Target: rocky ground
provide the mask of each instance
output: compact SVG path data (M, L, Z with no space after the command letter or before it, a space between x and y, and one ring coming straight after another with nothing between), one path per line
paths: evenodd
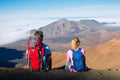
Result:
M120 71L119 69L111 70L112 69L104 70L97 70L91 69L85 72L74 73L67 71L65 71L61 68L52 69L52 70L45 72L38 72L32 71L28 69L18 68L0 68L0 80L120 80Z

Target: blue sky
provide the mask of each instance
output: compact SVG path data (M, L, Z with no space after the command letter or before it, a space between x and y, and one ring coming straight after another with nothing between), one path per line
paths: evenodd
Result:
M46 25L50 23L59 19L64 18L76 20L85 19L89 18L92 19L96 19L100 21L116 21L120 22L120 0L0 0L0 28L1 26L0 32L1 40L0 44L4 42L1 41L5 41L5 43L17 40L22 38L26 36L23 36L25 35L20 33L24 33L29 30L34 28L38 28ZM21 36L17 37L11 37L11 41L8 39L7 41L6 38L10 38L8 37L12 35L16 36L19 35Z
M120 4L120 0L0 0L0 14L9 16L11 15L15 17L15 15L18 16L18 15L22 17L22 16L26 18L27 17L31 18L30 17L30 16L33 17L41 17L39 18L44 17L42 18L47 17L47 18L50 17L119 17L120 15L119 16L120 10L119 11ZM112 16L115 14L117 16ZM109 14L106 13L109 12Z
M47 10L51 9L49 10L54 9L66 8L79 6L92 5L101 5L105 4L106 5L110 4L111 5L116 4L114 5L118 4L119 6L120 1L118 0L0 0L0 4L2 7L1 6L2 10L14 10L21 9L25 8L23 9L30 9L28 10L37 8L38 10L38 8L43 9L49 9Z

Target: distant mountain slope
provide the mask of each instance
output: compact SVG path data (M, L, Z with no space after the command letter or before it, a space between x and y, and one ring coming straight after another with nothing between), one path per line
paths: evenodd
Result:
M101 44L94 47L88 48L86 52L86 56L88 57L86 57L88 66L94 68L98 69L111 68L120 68L120 61L119 63L120 59L120 38L115 38L117 39L113 39L107 42Z
M105 23L101 23L95 20L80 20L80 23L86 25L86 26L90 26L92 28L96 28L101 27L106 24L109 24L104 22Z
M48 25L38 29L38 30L42 30L47 38L56 37L61 36L65 36L69 35L67 36L75 35L79 35L80 37L80 34L87 33L89 31L91 31L95 29L100 29L98 28L103 27L104 24L102 23L100 23L94 20L86 20L74 21L70 21L66 19L62 19L60 20L59 20Z
M45 38L46 38L54 42L70 42L71 39L76 36L77 37L81 38L84 42L85 40L85 45L89 46L92 45L98 44L114 38L119 37L120 37L120 27L116 27L106 26L105 25L110 23L101 23L95 20L85 20L75 21L71 21L66 19L63 19L59 20L47 25L47 26L42 27L37 30L42 30L44 33ZM92 40L96 42L95 43L91 41L91 43L88 41Z

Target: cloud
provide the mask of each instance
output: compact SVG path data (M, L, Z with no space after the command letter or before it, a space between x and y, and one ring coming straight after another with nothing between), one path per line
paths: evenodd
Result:
M41 19L36 20L34 21L35 20L31 21L33 23L25 22L23 21L25 20L21 21L17 21L17 19L15 24L13 20L12 22L12 20L7 22L7 24L2 23L4 24L0 24L0 26L2 26L0 30L0 37L1 41L0 39L0 45L5 44L11 43L19 40L28 38L28 36L29 36L26 32L33 29L37 29L50 23L54 21L55 20L48 19L44 20L46 19L41 20Z
M9 43L17 41L17 40L26 39L28 35L27 36L26 32L22 31L16 31L14 32L4 33L4 34L0 36L1 37L0 44L0 45Z
M120 23L111 23L104 26L108 27L120 27Z

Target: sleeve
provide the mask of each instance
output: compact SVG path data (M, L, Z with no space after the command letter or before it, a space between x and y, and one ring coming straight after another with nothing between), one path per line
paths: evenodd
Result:
M26 49L25 58L28 59L29 59L29 56L28 49Z
M85 51L82 47L81 51L85 56Z
M67 62L71 62L71 59L72 53L70 49L67 53Z
M71 51L69 51L71 50L67 51L67 58L65 66L65 70L68 70L71 64L71 55L70 57Z
M73 66L73 62L72 58L73 56L72 55L72 51L70 49L67 53L67 66L70 72L76 72L78 71L74 70L72 66Z

